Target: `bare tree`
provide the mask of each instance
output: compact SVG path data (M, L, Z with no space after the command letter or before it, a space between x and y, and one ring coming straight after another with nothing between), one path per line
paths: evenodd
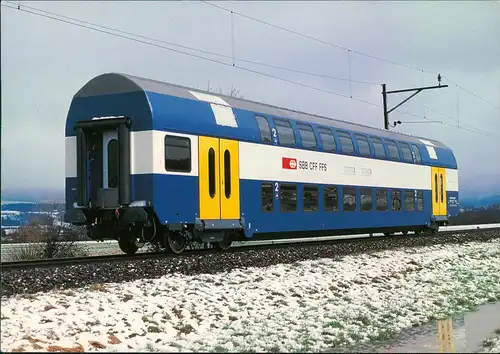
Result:
M223 88L218 87L220 88L217 90L212 89L210 85L210 81L209 80L207 87L207 91L212 92L216 92L222 95L225 95L237 98L244 98L244 96L240 94L239 90L235 87L232 85L230 90L227 91L227 93L224 93L222 89Z
M17 239L21 244L14 249L10 256L12 260L44 259L47 258L61 258L83 256L87 254L86 248L76 241L81 239L83 235L80 234L80 230L62 225L54 226L46 226L35 223L22 227L15 231Z
M54 205L61 205L56 201L53 205L47 206L45 211L41 205L35 206L35 217L31 217L28 224L19 228L10 235L18 244L9 256L13 260L43 259L46 258L63 258L68 257L85 256L88 252L84 244L77 241L87 240L85 228L62 223L53 212L55 210Z

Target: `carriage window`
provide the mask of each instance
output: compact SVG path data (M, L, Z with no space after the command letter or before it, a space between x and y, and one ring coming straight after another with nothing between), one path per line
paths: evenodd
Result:
M384 147L380 138L373 138L372 136L372 143L374 147L375 153L375 157L380 158L385 158L387 157L386 154Z
M418 211L422 211L424 208L424 198L423 191L418 191L417 194L417 201Z
M297 125L301 138L302 142L302 146L305 148L309 148L314 149L318 146L317 145L316 137L311 126L300 124Z
M118 143L117 139L113 139L109 141L107 148L108 150L108 188L118 188L118 176L119 162L118 147Z
M296 185L282 184L280 187L280 212L295 212L297 209L297 189Z
M319 128L318 131L319 132L323 147L324 152L325 151L336 151L336 142L331 130L323 128Z
M336 187L324 187L324 207L325 211L338 211L338 188Z
M360 156L371 156L371 152L369 144L366 137L361 135L356 135L355 137L357 141L358 145L359 152Z
M165 138L165 168L167 171L178 172L186 172L186 173L191 171L191 146L189 138L176 136L166 135Z
M225 150L224 155L224 181L225 195L227 199L229 199L231 194L231 161L230 154L229 150Z
M356 192L355 188L349 187L344 187L343 190L343 205L344 211L356 211Z
M395 211L401 211L401 191L397 190L392 190L391 192L392 210Z
M214 199L216 191L216 184L215 157L215 152L213 148L210 148L208 152L208 167L209 177L208 175L209 193L210 197Z
M273 187L271 183L262 183L261 192L261 202L262 210L265 212L271 212L274 210L273 199Z
M260 134L261 142L266 143L270 143L272 142L271 133L269 125L269 123L266 117L260 116L255 116L260 132Z
M353 154L354 152L354 148L352 140L350 136L347 132L339 131L338 132L338 136L340 140L342 151L347 154Z
M412 155L409 147L408 144L404 143L400 143L402 154L403 152L403 160L406 162L413 162Z
M377 189L376 192L376 210L379 211L387 211L388 209L388 197L387 190L383 189Z
M405 191L404 194L405 210L408 211L413 211L415 210L414 205L414 193L411 191Z
M371 211L373 202L372 199L372 189L370 188L365 188L361 189L361 211Z
M277 131L280 145L289 146L295 146L296 144L295 140L294 131L289 121L279 119L275 119L274 121L276 126Z
M416 163L421 164L422 160L421 161L421 156L418 147L416 145L412 145L412 151L415 157Z
M318 187L312 186L304 186L303 203L303 210L306 211L318 211Z
M400 161L400 158L398 150L396 145L395 142L391 141L387 141L387 144L390 156L390 159L396 161Z

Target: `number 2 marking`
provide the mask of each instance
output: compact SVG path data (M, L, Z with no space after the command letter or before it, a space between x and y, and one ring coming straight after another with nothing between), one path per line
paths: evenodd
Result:
M272 134L274 138L277 138L277 132L275 128L272 128Z
M275 182L274 184L275 188L275 192L276 192L280 191L278 190L279 186L278 182Z

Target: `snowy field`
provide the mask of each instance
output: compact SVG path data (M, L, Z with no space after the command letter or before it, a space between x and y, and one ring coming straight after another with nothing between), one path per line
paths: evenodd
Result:
M482 353L500 353L500 328L498 328L490 338L486 339L483 343Z
M489 242L460 245L443 245L344 257L341 261L325 259L260 268L239 269L226 273L192 276L171 275L158 279L116 284L96 284L86 288L1 298L1 351L213 351L324 351L388 338L403 329L425 323L433 319L472 310L477 305L500 299L500 239Z

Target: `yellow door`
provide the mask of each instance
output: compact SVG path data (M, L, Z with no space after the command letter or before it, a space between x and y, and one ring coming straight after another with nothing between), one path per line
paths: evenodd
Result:
M436 167L432 167L431 171L432 189L432 214L435 215L440 215L440 202L439 189L440 191L439 184L439 176L440 168Z
M240 219L240 201L239 178L239 148L238 141L220 139L220 163L221 185L221 219Z
M220 186L219 163L219 139L216 138L204 137L199 136L199 191L200 213L200 219L220 219Z
M447 215L447 211L446 186L446 172L445 168L439 168L439 173L440 193L440 215Z

